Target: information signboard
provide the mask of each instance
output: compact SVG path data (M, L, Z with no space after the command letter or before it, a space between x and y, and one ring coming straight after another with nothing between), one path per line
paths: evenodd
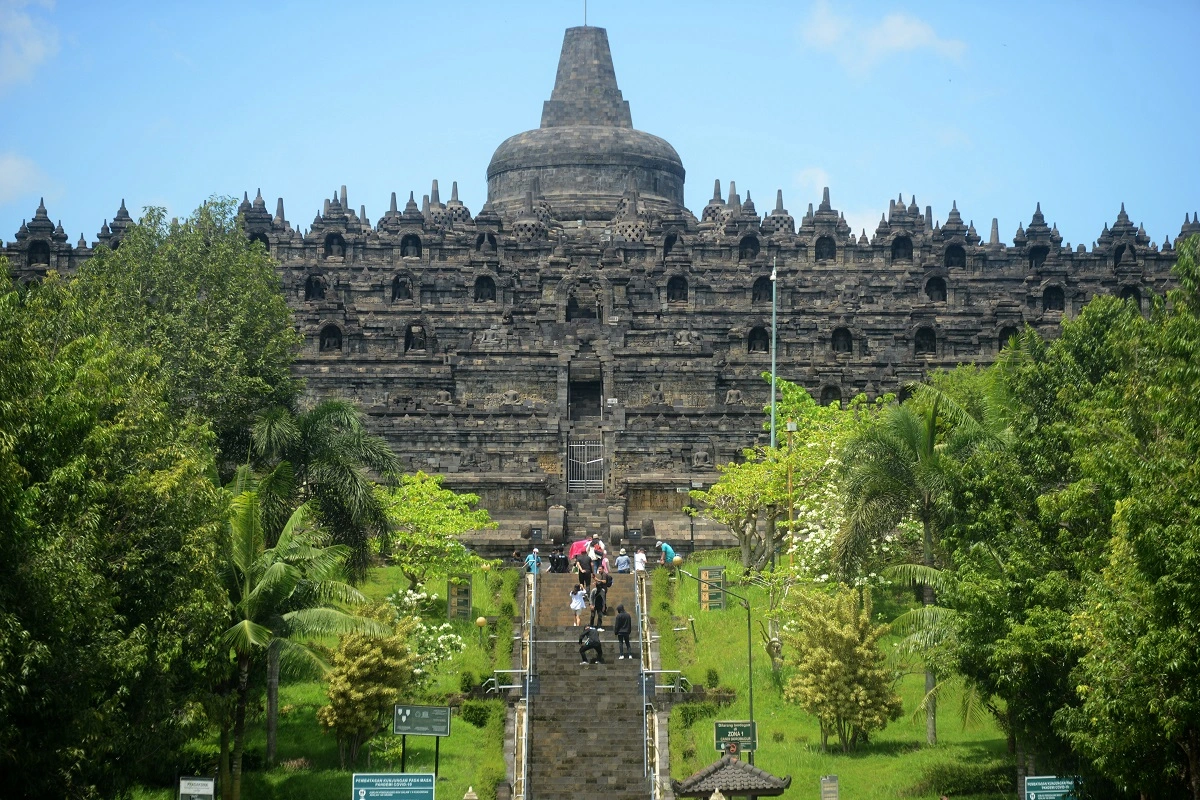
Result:
M820 784L821 788L821 800L839 800L839 784L837 775L822 776Z
M435 800L435 776L431 773L370 773L352 775L352 800Z
M216 782L214 778L198 777L181 777L179 783L179 800L214 800Z
M472 607L472 584L470 575L449 577L447 585L447 610L449 619L471 619Z
M738 752L748 752L757 750L757 737L756 724L748 721L715 721L714 730L715 749L719 751L734 754ZM730 745L737 745L733 750Z
M1025 800L1057 800L1076 797L1075 790L1078 778L1071 776L1028 776L1025 780Z
M724 566L701 566L698 571L699 603L701 610L721 610L725 608L725 593L723 589L724 581Z
M398 735L450 736L451 709L447 707L400 705L395 705L393 732Z

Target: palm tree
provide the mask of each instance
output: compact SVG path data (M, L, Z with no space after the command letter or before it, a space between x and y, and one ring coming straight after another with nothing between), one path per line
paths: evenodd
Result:
M284 524L274 548L266 548L258 491L246 490L235 495L227 525L220 569L228 598L231 626L223 633L220 642L232 654L235 670L233 719L223 721L221 765L225 800L240 800L242 765L251 667L262 653L298 668L323 668L317 654L290 636L334 635L353 631L376 630L378 624L331 607L330 603L357 603L365 600L354 588L333 578L349 550L344 546L319 547L306 525L311 509L301 504ZM239 476L238 486L248 485L245 469ZM232 733L232 762L227 752Z
M348 546L350 553L347 565L352 583L363 579L370 561L370 538L385 531L387 523L381 505L375 495L372 474L391 481L399 471L399 461L384 439L367 432L357 406L346 401L328 400L296 415L284 408L276 408L259 415L251 432L256 465L263 475L258 487L267 529L268 541L272 541L288 515L299 503L311 503L322 525L336 543Z
M922 566L934 568L941 505L948 493L953 464L986 441L1003 441L1002 399L992 394L984 395L984 421L978 420L938 389L922 384L910 402L888 408L877 423L848 441L843 458L844 523L834 542L834 558L844 576L853 574L862 564L873 543L891 532L905 517L914 517L922 526ZM936 744L936 674L927 662L925 674L927 744ZM921 580L924 607L934 606L934 582ZM946 434L939 436L940 427L948 426Z

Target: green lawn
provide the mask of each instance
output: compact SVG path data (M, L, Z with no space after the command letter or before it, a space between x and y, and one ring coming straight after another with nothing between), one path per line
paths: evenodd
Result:
M351 772L399 772L398 748L390 764L382 748L399 743L389 732L376 739L369 767L365 750L354 770L340 768L336 738L319 727L315 711L327 701L323 681L313 680L281 684L277 766L270 770L261 768L265 746L264 698L260 696L248 725L246 766L242 796L247 800L324 800L347 797L351 794ZM482 679L490 674L495 658L507 669L510 650L504 641L512 631L502 623L486 630L483 644L473 620L476 616L497 617L506 598L510 600L521 575L515 569L473 576L472 620L454 620L451 625L467 644L464 650L440 668L422 695L409 701L442 704L448 695L459 692L460 676L465 670ZM488 725L478 729L455 715L450 736L441 739L437 791L442 798L461 798L471 786L482 800L493 800L495 783L504 777L503 748L504 713L501 701L492 701L495 705ZM371 600L380 600L408 584L396 568L382 567L374 570L362 590ZM434 772L435 743L432 737L407 738L406 772ZM439 598L427 612L428 621L441 623L446 617L446 578L438 577L429 582L426 590ZM216 733L190 744L189 764L215 763ZM142 787L133 793L138 800L171 800L177 796L172 787ZM212 774L212 769L184 770Z
M944 697L939 710L939 744L933 748L925 747L924 717L913 721L911 713L923 695L923 675L907 675L897 687L904 701L906 715L873 736L853 754L820 751L820 730L816 719L784 701L764 649L758 622L768 605L765 591L753 586L730 587L750 598L753 612L754 706L760 745L755 765L778 775L791 775L793 784L784 797L817 797L820 776L837 774L843 798L938 798L944 792L955 798L971 797L980 800L1014 796L1016 791L969 793L970 786L995 786L1014 781L1004 735L991 719L965 730L960 719L959 694ZM743 720L748 718L746 612L732 597L725 611L699 611L697 584L685 576L678 585L667 582L662 571L656 575L653 603L661 634L664 668L680 668L694 685L704 685L709 669L716 670L721 684L735 688L738 698L729 706L686 726L685 713L678 705L672 713L670 731L672 775L679 780L719 758L712 739L714 719ZM732 557L710 554L696 557L683 567L694 574L696 565L726 564L735 575L742 572ZM671 614L661 607L670 594ZM687 620L695 619L695 638ZM838 747L835 736L830 749Z

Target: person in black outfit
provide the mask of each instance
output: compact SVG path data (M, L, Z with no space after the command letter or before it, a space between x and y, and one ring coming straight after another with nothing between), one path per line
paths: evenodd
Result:
M591 626L587 626L579 637L581 664L604 663L603 650L597 630ZM594 662L589 660L587 655L588 651L595 651L597 657Z
M553 551L549 557L550 563L550 572L558 574L564 574L568 572L568 560L560 546Z
M592 597L592 608L590 620L590 625L594 627L599 631L603 631L603 617L607 610L606 602L607 588L603 581L597 580L596 584Z
M580 553L575 558L575 569L579 576L579 582L583 584L586 588L590 588L592 579L592 570L590 558L584 553Z
M618 657L619 660L634 657L632 651L630 643L630 637L632 630L632 621L631 617L625 610L624 605L618 605L617 610L614 627L614 631L618 639L620 655Z

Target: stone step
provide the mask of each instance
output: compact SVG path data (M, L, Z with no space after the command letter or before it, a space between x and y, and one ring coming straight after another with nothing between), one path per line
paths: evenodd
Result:
M539 689L530 699L530 796L539 800L581 800L588 798L646 800L651 792L643 776L643 700L638 659L618 659L618 644L612 629L616 606L622 604L634 615L635 584L633 575L616 575L607 596L611 614L604 617L604 632L600 633L605 659L603 664L580 665L578 639L583 628L574 625L574 615L569 606L569 595L578 580L574 574L541 574L538 583L538 620L534 653ZM585 622L591 611L580 612Z

